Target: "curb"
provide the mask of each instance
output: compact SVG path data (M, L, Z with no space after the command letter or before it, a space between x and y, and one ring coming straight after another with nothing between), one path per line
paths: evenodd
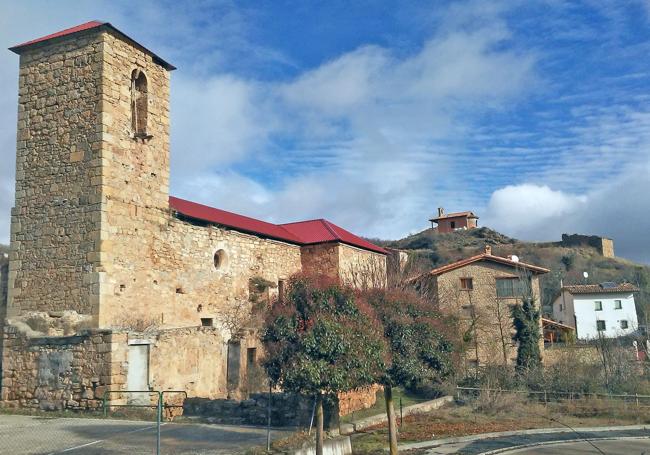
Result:
M529 448L556 445L575 443L579 442L594 441L619 440L631 440L650 439L650 436L631 436L627 437L604 437L598 438L580 439L557 441L550 441L514 446L507 448L497 449L487 452L483 452L477 455L494 455Z
M559 427L544 428L527 430L520 430L501 432L486 433L474 435L457 437L435 440L424 441L422 442L398 445L399 450L425 449L438 447L443 445L466 442L471 442L484 439L492 439L502 437L541 434L566 433L584 433L606 431L643 430L650 430L650 426L646 425L626 425L628 426L598 427L577 427L572 430L567 428Z

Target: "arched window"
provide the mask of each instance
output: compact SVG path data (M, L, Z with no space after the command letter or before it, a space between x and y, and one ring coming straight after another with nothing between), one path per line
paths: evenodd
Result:
M132 71L131 82L131 102L132 124L133 131L136 138L148 138L147 131L148 92L147 85L147 81L145 73L138 69Z

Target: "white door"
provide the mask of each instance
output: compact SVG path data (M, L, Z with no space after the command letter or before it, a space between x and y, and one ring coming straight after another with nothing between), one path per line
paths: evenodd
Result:
M127 390L132 391L144 391L149 390L149 345L145 344L136 344L134 345L129 345L128 358ZM150 393L128 393L128 404L149 404Z

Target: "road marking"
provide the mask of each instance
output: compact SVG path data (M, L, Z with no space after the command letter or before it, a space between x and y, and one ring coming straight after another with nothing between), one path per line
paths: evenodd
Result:
M89 446L97 444L105 441L105 439L101 439L103 440L98 440L76 446L72 447L56 452L52 452L47 455L54 455L63 453L83 448ZM120 433L117 433L109 439L115 436L120 435L124 435L131 434L139 432L150 429L155 429L156 427L154 424L153 426L145 427L134 430L129 431ZM161 427L167 424L165 423L161 423Z

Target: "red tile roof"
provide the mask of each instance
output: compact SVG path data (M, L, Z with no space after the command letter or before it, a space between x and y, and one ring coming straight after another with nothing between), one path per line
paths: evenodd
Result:
M563 287L562 289L567 291L572 294L596 294L619 293L640 292L639 288L629 283L624 283L609 287L604 287L600 284L578 285L568 285Z
M510 259L486 253L482 253L447 265L436 268L425 274L426 275L439 275L465 266L480 261L490 261L510 266L514 268L521 268L529 270L535 273L542 274L550 272L550 270L542 267L536 266L518 261L514 261Z
M173 70L177 68L165 61L154 53L143 46L107 22L103 22L94 20L66 29L10 47L9 50L19 54L27 47L53 39L71 35L83 31L101 27L103 26L115 33L119 36L135 45L153 56L156 62L168 70Z
M379 253L386 254L385 250L351 233L328 221L322 219L277 225L241 215L170 196L169 201L170 207L175 211L188 217L229 227L241 231L259 235L300 245L304 245L331 242L340 242Z

